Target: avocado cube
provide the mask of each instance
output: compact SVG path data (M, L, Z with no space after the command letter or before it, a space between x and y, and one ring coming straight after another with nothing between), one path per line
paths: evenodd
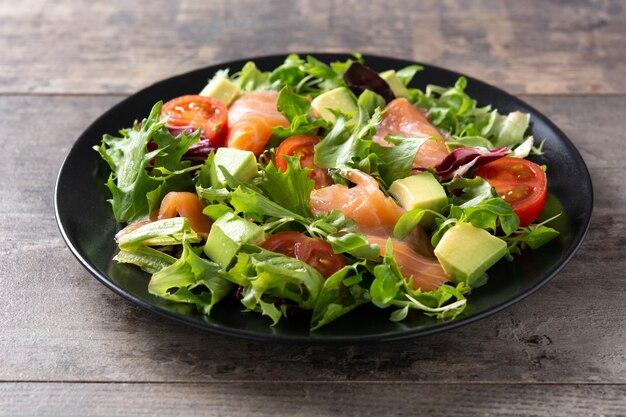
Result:
M248 182L258 174L256 158L252 152L243 150L227 148L222 147L217 150L214 160L209 172L211 184L215 187L219 188L223 187L226 181L224 175L219 167L222 166L234 177L243 182Z
M464 282L472 288L476 288L486 282L485 272L507 253L507 243L482 229L476 227L469 223L459 223L447 230L435 249L434 253L445 272L453 283Z
M227 78L223 77L221 78L213 78L202 90L199 95L218 99L221 102L227 107L240 95L240 88L234 83Z
M402 97L408 97L409 93L407 89L402 82L397 76L394 70L389 70L379 74L382 79L386 81L394 94L397 98Z
M314 111L319 117L332 123L336 123L336 116L329 110L337 110L345 114L353 113L354 115L350 122L353 122L358 115L358 109L357 102L353 94L346 87L339 87L321 94L312 101L311 106Z
M226 213L216 220L212 226L204 248L204 253L212 260L220 265L224 269L228 268L244 243L250 243L255 244L263 242L265 238L264 230L259 226L232 213Z
M392 183L389 189L390 194L397 200L402 207L408 211L418 208L423 209L428 209L439 212L448 204L447 196L443 187L435 177L429 172L423 172L418 174L397 180ZM435 216L431 213L426 213L422 220L422 225L427 226L431 226Z

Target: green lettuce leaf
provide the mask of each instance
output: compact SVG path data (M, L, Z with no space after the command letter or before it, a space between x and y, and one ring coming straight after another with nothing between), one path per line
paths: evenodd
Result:
M199 131L189 136L182 134L175 139L164 126L166 121L161 119L162 102L158 102L153 107L149 116L140 123L135 123L133 127L121 130L121 137L104 135L100 146L94 148L109 165L112 171L106 184L112 194L111 205L117 222L131 222L148 217L151 210L157 207L165 194L171 190L183 191L193 189L193 183L188 172L194 169L187 160L182 162L181 158L191 145L199 140ZM147 144L153 140L160 148L151 152L147 152ZM153 168L149 162L154 158Z
M412 284L403 277L392 255L393 246L390 239L388 239L383 262L375 267L373 271L375 277L370 288L370 294L373 304L380 308L392 307L397 308L391 314L391 321L400 321L406 318L410 309L418 310L441 319L453 319L463 312L467 303L463 293L470 290L463 283L455 287L443 285L436 290L425 292L413 289ZM456 301L450 302L453 297Z
M347 123L348 118L344 115L339 114L335 123L332 129L315 147L315 154L314 161L316 166L323 168L336 168L343 169L358 168L361 161L367 158L370 153L371 142L371 138L375 131L375 127L382 121L382 115L380 109L376 109L371 119L366 109L359 107L358 123L356 127L348 126Z
M344 315L360 305L370 302L369 292L359 285L363 277L364 271L359 269L360 264L347 265L325 280L322 288L314 306L311 323L311 331L316 330Z
M380 249L378 245L369 243L366 235L359 233L346 233L338 236L329 235L325 238L331 245L334 253L347 253L357 258L361 259L378 260L380 257Z
M150 222L140 227L129 232L116 237L119 248L126 251L135 249L141 246L161 246L181 244L185 240L191 243L199 242L202 239L192 230L188 219L184 217L176 217L174 218L166 219Z
M175 263L157 272L152 276L148 285L148 293L176 302L194 304L198 310L204 314L209 315L213 306L233 289L234 285L226 279L227 275L218 265L206 259L202 258L194 252L188 243L184 241L182 255Z
M303 262L291 257L268 251L253 245L244 245L242 251L238 255L236 264L229 270L229 279L236 284L245 286L242 292L243 297L241 301L249 310L263 313L271 317L275 325L281 316L275 313L279 310L284 317L287 310L281 308L284 300L288 300L303 309L310 310L314 308L315 303L324 283L324 278L316 269ZM267 304L273 304L272 308Z
M121 263L133 264L139 267L144 271L148 273L153 274L175 263L177 259L165 253L147 246L139 246L128 251L122 250L116 255L113 258L116 262Z
M283 172L277 169L271 161L261 173L261 178L257 185L272 201L279 202L281 206L292 212L304 217L308 217L312 216L310 205L310 195L316 183L308 176L309 170L301 168L298 156L283 156L287 163L287 170Z
M388 142L394 144L394 146L382 146L374 142L371 145L371 152L375 154L378 159L377 170L386 187L389 187L395 180L404 178L410 175L415 157L421 146L429 139L423 138L410 138L402 136L389 135L384 139Z

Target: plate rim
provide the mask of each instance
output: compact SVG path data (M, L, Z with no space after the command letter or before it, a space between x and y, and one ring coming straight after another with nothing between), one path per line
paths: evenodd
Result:
M337 345L390 342L422 337L458 328L493 315L530 296L558 275L579 250L589 230L594 206L594 196L592 180L587 166L582 156L569 137L544 114L520 98L477 78L432 64L401 58L371 54L361 55L366 63L373 61L390 60L403 65L419 64L429 69L458 77L463 76L468 80L468 84L477 84L478 88L487 87L508 101L519 102L529 109L533 117L538 118L552 130L561 142L565 144L569 151L578 161L577 165L583 169L585 182L589 192L581 228L573 235L570 247L560 262L552 267L539 282L512 297L483 311L470 316L446 322L424 329L400 331L357 336L336 337L308 335L282 335L261 334L237 328L217 326L207 323L203 324L145 301L120 287L94 267L83 254L74 238L66 230L59 205L60 193L60 182L71 156L87 132L113 112L134 97L171 81L176 78L185 78L197 73L233 66L239 66L248 61L283 59L292 54L303 56L311 55L324 61L349 58L352 54L337 52L288 52L290 53L263 55L221 62L188 71L159 80L125 97L101 114L87 126L73 143L63 159L57 172L53 193L53 203L56 222L64 241L74 256L87 271L107 288L128 301L144 309L169 319L204 331L261 342L320 345Z

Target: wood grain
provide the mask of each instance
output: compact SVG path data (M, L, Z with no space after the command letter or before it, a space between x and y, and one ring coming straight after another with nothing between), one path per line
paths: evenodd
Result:
M623 51L626 46L626 9L622 1L526 1L510 0L499 2L485 0L470 2L428 0L419 3L408 0L395 1L391 8L385 0L368 1L304 0L261 3L249 0L127 2L122 0L86 2L64 0L28 0L0 3L0 48L4 51L0 66L0 93L130 93L163 78L203 66L245 57L300 51L354 51L412 59L454 69L487 81L515 93L555 94L624 93L626 89L623 79L626 69Z
M618 0L546 1L375 0L369 1L305 0L261 2L253 0L108 1L28 0L0 3L0 115L0 137L4 145L0 167L0 324L0 416L166 415L249 416L379 416L383 415L572 416L626 416L626 251L626 175L624 143L626 96L626 2ZM264 344L201 332L146 312L120 298L92 278L72 256L60 236L53 215L53 186L63 157L87 125L116 102L155 81L193 69L235 59L297 51L341 52L354 51L411 59L457 70L519 95L554 121L571 139L584 157L594 182L595 204L590 231L577 256L556 278L532 296L494 316L453 331L403 342L356 346L296 346Z
M263 415L300 417L307 416L343 416L375 417L386 415L422 415L431 417L450 416L507 416L566 417L623 416L626 410L626 387L610 385L581 386L577 385L523 385L505 386L490 384L371 384L339 383L329 384L276 382L259 384L236 383L232 384L87 384L0 384L0 415L16 417L36 415L41 417L62 415L66 417L90 415L95 416L129 415L138 416L238 416L243 417Z
M556 278L538 293L500 314L457 330L410 341L378 345L329 347L268 345L200 332L138 309L103 287L74 260L59 236L52 213L52 187L61 159L86 125L122 97L4 97L0 97L0 113L7 115L0 135L11 139L0 174L6 180L0 198L0 233L5 236L0 276L4 287L0 299L4 315L0 343L5 362L0 371L0 381L150 381L154 382L251 381L392 381L485 382L512 383L525 382L626 383L626 310L622 307L626 288L620 285L626 266L622 251L626 243L626 192L622 179L626 175L619 149L621 138L611 132L626 130L626 121L619 110L626 106L626 97L524 97L559 123L581 151L589 166L596 188L596 205L589 235L575 259Z

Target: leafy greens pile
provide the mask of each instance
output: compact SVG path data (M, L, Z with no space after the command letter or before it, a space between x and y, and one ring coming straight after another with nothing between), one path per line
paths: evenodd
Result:
M280 231L298 231L329 242L335 253L344 254L346 265L327 279L311 266L297 259L269 251L253 244L243 244L234 262L229 268L223 268L203 255L203 240L183 217L150 222L118 237L119 252L115 258L116 262L133 264L152 275L148 288L150 293L174 302L190 304L207 316L215 304L235 291L245 309L268 316L274 325L297 309L311 311L310 330L316 330L363 304L371 303L380 308L392 308L391 320L402 321L412 309L442 319L455 319L466 307L465 294L483 282L459 282L428 292L413 289L395 263L391 241L387 241L383 257L379 247L369 243L353 221L337 210L315 217L310 210L310 196L314 183L295 157L287 157L288 168L284 173L273 164L271 150L289 136L324 132L322 141L316 145L315 165L330 170L336 183L346 183L339 171L357 169L374 176L385 193L393 181L409 176L415 156L425 139L386 137L397 146L384 147L371 140L382 117L381 109L389 98L389 91L364 88L371 76L366 70L353 72L351 66L363 63L359 54L346 61L327 64L309 56L304 59L290 54L282 65L270 72L260 71L252 61L231 77L226 69L215 74L215 78L228 78L244 92L262 89L280 91L277 108L290 121L290 126L276 128L265 153L259 159L257 176L248 183L241 182L222 167L225 185L211 185L210 172L215 156L211 153L203 163L194 163L183 157L200 138L199 131L172 135L161 116L162 103L155 104L147 118L120 132L120 137L105 135L97 150L113 171L106 184L111 192L113 213L119 223L131 223L147 219L169 191L194 191L205 205L204 214L215 220L227 214L252 220L268 235ZM436 127L449 131L448 145L452 148L463 146L478 146L490 150L505 146L522 148L527 155L534 145L524 136L529 124L528 115L517 113L502 115L488 106L480 108L465 92L466 80L461 77L452 88L429 86L424 91L408 87L409 101L427 109ZM496 196L492 188L482 179L455 178L443 185L451 192L450 204L440 213L434 213L433 246L454 223L463 221L498 234L509 243L510 253L516 253L525 245L536 249L558 233L542 224L520 229L517 217L508 204ZM336 114L336 123L310 117L311 98L341 85L359 92L357 114ZM400 239L408 235L428 211L416 209L403 214L394 231L395 237ZM421 67L414 65L395 72L406 87ZM150 142L158 144L154 150L148 151Z

